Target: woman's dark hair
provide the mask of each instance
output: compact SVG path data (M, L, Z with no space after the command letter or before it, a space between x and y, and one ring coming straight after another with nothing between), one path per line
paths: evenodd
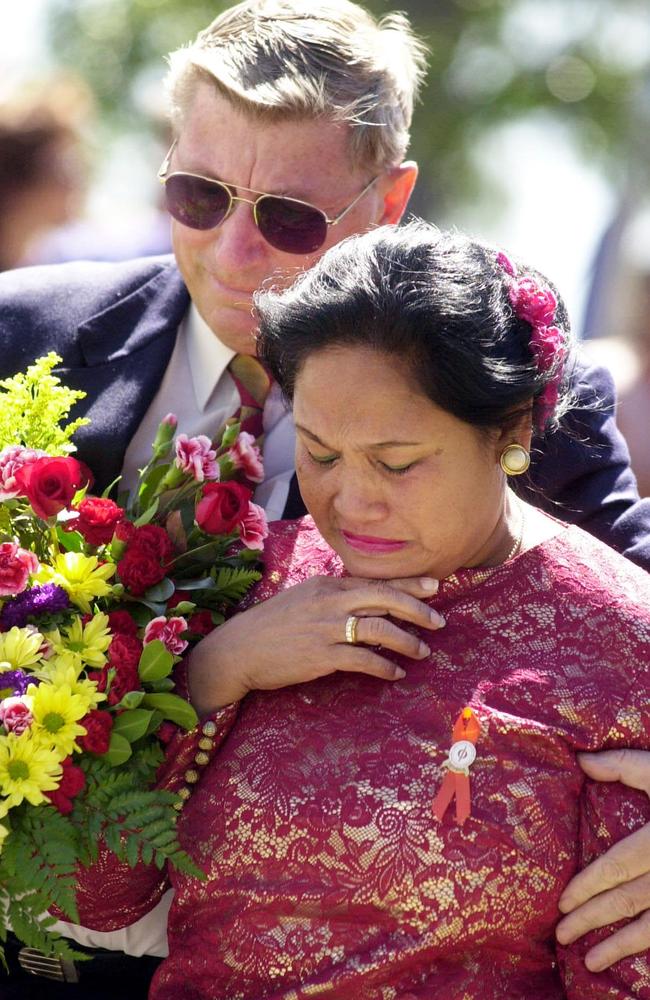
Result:
M557 378L561 358L545 372L539 370L530 346L532 326L516 314L508 295L510 276L497 260L498 250L459 234L441 231L426 223L417 221L400 227L387 226L347 239L328 250L319 261L287 290L261 292L255 297L260 319L259 352L288 399L292 400L296 377L310 353L333 346L363 346L396 356L406 363L422 392L438 406L471 425L487 428L505 427L532 408L533 424L540 430L555 425L569 405L566 353L557 404L551 416L539 400L548 384ZM565 306L556 294L555 324L567 352L569 345L569 325ZM551 287L545 277L518 264L517 279L532 278L541 286Z

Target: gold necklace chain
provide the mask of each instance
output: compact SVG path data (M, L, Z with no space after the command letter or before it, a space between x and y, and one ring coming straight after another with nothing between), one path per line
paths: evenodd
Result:
M523 537L525 522L525 510L517 497L513 492L513 499L520 512L520 524L518 533L509 552L503 561L505 563L513 559L520 549L523 541Z

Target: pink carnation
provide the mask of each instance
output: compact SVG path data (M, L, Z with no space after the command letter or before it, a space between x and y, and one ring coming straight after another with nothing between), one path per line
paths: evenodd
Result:
M0 721L7 732L13 732L16 736L20 735L31 726L33 719L31 708L31 698L27 699L25 696L7 697L0 704Z
M551 289L540 286L533 278L524 278L512 283L509 292L509 297L518 317L528 322L533 326L549 326L554 322L557 300Z
M167 618L162 615L151 620L146 626L143 639L144 646L155 640L161 640L168 651L177 655L182 654L188 645L187 641L181 638L182 633L188 631L188 625L184 617L175 617Z
M176 444L176 464L184 473L192 475L197 482L208 480L218 480L220 473L219 467L216 461L216 453L212 448L212 444L209 438L204 435L190 438L182 434L177 437Z
M7 447L0 451L0 501L11 499L23 494L23 489L16 481L15 476L17 471L25 465L31 464L47 454L43 451L31 449L16 445Z
M258 505L249 501L248 510L243 519L239 524L241 542L249 549L263 549L263 541L268 535L268 531L266 515L263 509Z
M243 431L238 436L233 446L228 450L227 454L236 469L240 469L249 481L255 483L262 483L264 476L264 471L261 453L252 434Z
M30 574L35 574L39 568L39 561L33 552L20 548L15 542L3 542L0 546L0 596L14 596L25 590Z

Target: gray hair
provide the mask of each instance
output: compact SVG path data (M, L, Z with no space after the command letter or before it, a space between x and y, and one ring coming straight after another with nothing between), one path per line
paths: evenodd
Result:
M170 53L166 84L172 125L177 133L189 109L199 80L207 80L239 110L266 120L317 118L350 125L350 158L353 165L382 170L400 163L408 146L413 106L425 73L426 47L415 36L404 13L392 13L377 21L368 11L349 0L245 0L218 16L190 45Z

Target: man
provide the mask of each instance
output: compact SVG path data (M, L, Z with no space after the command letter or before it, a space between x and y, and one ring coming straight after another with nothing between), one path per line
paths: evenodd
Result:
M377 225L399 222L417 178L417 165L404 159L414 100L423 71L423 52L403 17L392 15L379 24L348 0L247 0L218 17L191 47L171 55L168 88L175 139L161 171L171 212L174 259L145 259L122 265L67 265L0 276L0 330L3 374L13 373L50 348L62 354L65 381L89 392L82 407L93 423L78 434L79 454L94 470L100 489L123 470L127 483L145 459L158 420L173 410L184 433L212 433L239 405L237 362L256 353L251 294L267 280L286 283L339 239ZM526 495L567 519L577 521L637 561L650 566L650 503L639 502L624 443L614 424L611 382L604 371L580 371L575 388L580 403L601 399L601 409L572 414L572 433L556 435L546 453L540 449ZM314 637L324 609L313 606L310 588L296 588L267 602L265 643L248 633L245 611L223 627L224 642L214 667L239 656L273 675L290 652L314 663L336 646L342 669L357 650L345 645L343 627L354 602L356 580L333 591L331 636L319 642ZM618 918L618 898L633 899L636 913L650 904L643 845L650 842L644 830L617 847L601 866L592 866L567 891L569 906L580 906L566 926L573 935ZM266 479L256 496L271 517L301 513L293 472L291 422L272 388L264 407ZM589 774L598 779L622 778L636 787L650 787L649 767L643 754L628 762L591 759ZM80 936L82 940L156 953L156 930L146 921L121 937ZM608 961L650 945L650 935L637 920L600 949ZM415 597L426 596L417 581L396 581L382 589L388 614L395 589L407 589ZM629 878L635 879L622 896L600 892Z

